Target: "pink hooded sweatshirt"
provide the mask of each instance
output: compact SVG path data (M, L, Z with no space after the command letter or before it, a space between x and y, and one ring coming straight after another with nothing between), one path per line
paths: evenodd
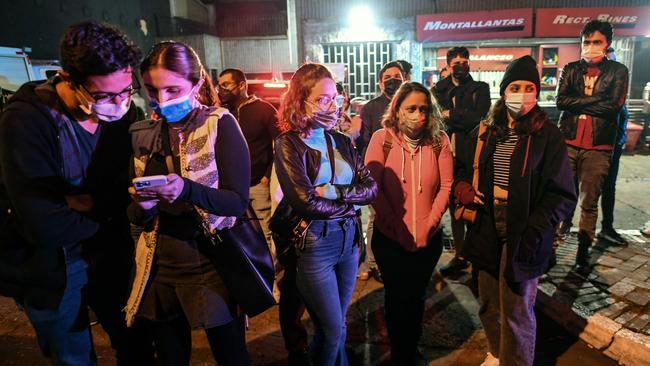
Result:
M407 144L390 130L380 129L373 134L366 152L365 163L379 187L378 195L372 205L376 212L374 223L384 235L400 243L405 250L412 251L426 246L429 239L439 231L441 218L448 206L453 177L453 159L448 136L443 131L440 151L436 159L436 153L431 145L419 146L413 153ZM384 164L383 146L387 132L393 134L392 147Z

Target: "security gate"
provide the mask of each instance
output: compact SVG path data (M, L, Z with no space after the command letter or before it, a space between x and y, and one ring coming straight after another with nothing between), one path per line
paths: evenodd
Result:
M327 44L323 45L325 63L340 63L346 65L347 71L347 80L344 80L344 85L348 91L351 98L358 97L362 97L366 99L371 99L376 96L378 89L378 78L379 72L382 66L393 59L395 44L388 42L370 42L366 43Z

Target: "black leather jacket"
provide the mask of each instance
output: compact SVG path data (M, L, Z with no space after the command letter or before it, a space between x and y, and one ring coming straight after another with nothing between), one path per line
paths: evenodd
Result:
M628 88L628 69L623 64L605 59L598 65L601 69L601 73L596 82L591 96L585 96L584 75L587 71L587 63L583 60L570 63L563 68L558 86L556 103L558 109L562 111L559 121L559 127L566 140L572 140L576 138L579 115L584 114L592 116L592 136L594 145L600 145L604 144L613 145L616 139L618 115L625 102Z
M348 137L340 133L327 132L333 139L340 154L353 169L354 176L352 184L336 186L339 199L333 200L318 196L313 184L319 172L321 160L321 154L318 150L312 149L306 145L295 131L290 131L282 134L275 140L275 165L278 179L285 198L297 215L303 218L313 220L323 220L353 217L357 215L354 205L367 205L373 201L377 193L377 185Z

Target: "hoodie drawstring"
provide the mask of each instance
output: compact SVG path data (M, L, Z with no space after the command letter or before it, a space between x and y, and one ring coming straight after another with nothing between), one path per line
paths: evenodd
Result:
M420 194L422 191L422 151L420 147L420 152L419 156L420 158L419 162L418 179L418 190Z
M531 142L531 135L529 135L527 141L527 145L526 149L525 158L521 174L521 177L524 177L527 166L528 156L529 158L529 153Z
M401 179L404 184L406 181L404 173L405 173L405 157L404 150L403 148L401 149L402 155L402 160L401 175Z

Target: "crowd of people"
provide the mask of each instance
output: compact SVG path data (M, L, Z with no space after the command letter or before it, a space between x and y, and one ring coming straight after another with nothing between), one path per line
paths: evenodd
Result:
M160 42L145 56L123 32L114 26L91 21L69 26L60 43L61 72L46 81L27 83L10 99L0 117L0 294L13 298L29 319L43 355L56 365L96 365L88 315L91 308L111 341L119 365L188 365L191 359L191 329L203 329L214 357L220 365L251 365L245 338L247 316L205 248L214 237L231 229L252 210L278 273L280 323L290 365L346 365L346 316L357 279L377 278L385 285L384 311L393 365L419 365L423 358L417 347L422 333L425 292L443 250L442 216L449 210L456 256L439 271L447 277L471 267L489 350L482 366L532 366L535 352L536 321L533 309L539 279L554 262L554 252L568 232L577 203L580 208L576 267L589 270L589 250L597 235L617 246L626 243L613 227L613 197L626 120L627 68L614 60L611 24L594 19L581 31L582 58L563 67L556 102L563 114L554 122L537 103L540 91L538 63L527 55L508 64L493 104L488 84L471 79L469 49L457 46L447 50L445 76L430 89L411 79L411 64L403 60L388 62L378 72L379 95L358 109L326 65L303 63L294 74L278 109L248 92L245 73L235 68L224 69L213 82L194 49L179 41ZM132 101L143 86L150 102L149 119ZM598 200L603 194L603 230L597 234ZM301 320L306 310L314 326L311 340ZM361 226L363 206L370 212L367 229Z

